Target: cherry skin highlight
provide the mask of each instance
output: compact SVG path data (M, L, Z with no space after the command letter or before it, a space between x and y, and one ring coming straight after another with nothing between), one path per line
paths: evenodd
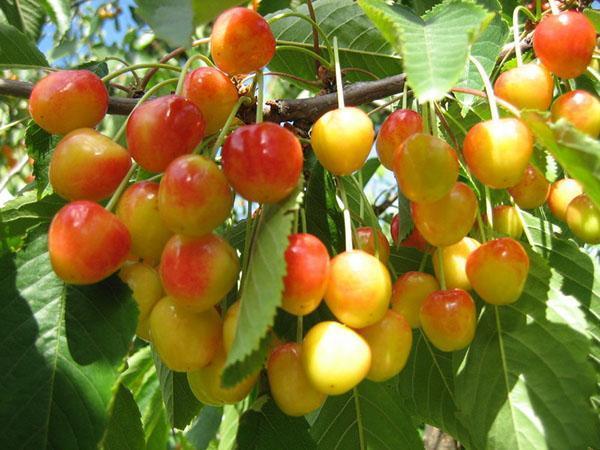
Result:
M275 54L275 39L269 25L263 17L248 8L236 7L225 11L218 17L214 23L211 35L210 46L212 59L219 68L230 75L235 75L253 72L267 65Z
M523 232L523 225L520 216L514 207L509 205L501 205L493 207L493 228L496 233L517 239L519 239Z
M589 244L600 244L600 210L587 195L583 194L574 198L568 205L566 213L566 221L571 231L581 240Z
M229 182L237 192L247 200L263 203L276 203L287 197L297 185L303 167L303 155L300 143L294 134L284 128L273 123L264 123L241 126L229 135L222 148L222 157L223 171Z
M107 137L90 128L82 128L72 131L63 137L52 154L49 171L49 178L55 192L62 197L71 200L87 200L98 201L109 197L117 188L131 167L131 158L127 150Z
M430 247L429 243L425 240L416 227L413 228L406 238L400 242L400 246L407 247L412 247L422 252L430 252ZM400 220L399 215L397 214L393 216L390 226L390 233L391 233L393 242L396 243L398 239Z
M161 180L158 195L158 205L161 218L168 228L175 232L189 236L202 236L210 232L225 221L230 215L234 197L233 192L224 174L214 162L206 157L198 155L182 155L169 164Z
M471 285L466 273L466 263L469 255L481 245L478 241L469 237L464 237L462 240L450 246L437 248L432 258L435 273L437 278L441 280L441 269L439 263L439 252L442 252L442 256L444 269L444 278L447 289L461 289L466 291L471 290Z
M287 273L284 279L284 289L281 306L285 311L298 316L306 315L314 311L319 305L325 293L329 276L329 254L323 243L313 235L305 233L299 233L288 236L289 244L285 253Z
M415 111L407 109L400 109L395 111L386 118L379 131L376 142L376 149L380 160L383 166L392 171L394 156L395 152L404 142L408 138L414 134L423 132L423 124L421 115Z
M552 117L553 122L564 118L576 128L592 137L592 138L597 139L600 133L600 100L594 95L583 90L575 90L566 93L558 97L554 102L551 109Z
M36 83L29 98L29 111L32 118L40 127L50 133L63 135L80 128L94 128L104 117L108 108L108 92L100 78L92 72L85 70L66 70L51 73Z
M496 96L510 103L520 109L533 109L543 111L547 110L552 102L554 86L554 81L551 74L546 68L539 64L533 63L529 63L508 70L499 75L494 85L494 92Z
M550 190L547 202L552 213L558 220L565 221L567 208L570 202L576 197L583 194L583 186L575 179L564 178L556 181L552 184Z
M514 199L516 204L521 208L526 209L533 209L541 206L545 203L550 191L550 184L546 179L539 169L532 165L528 164L521 180L515 186L508 188L508 191Z
M182 155L192 153L195 148L202 141L205 131L205 121L201 112L191 101L176 95L168 95L143 103L133 111L128 121L126 135L129 150L137 163L147 171L157 173L163 172L174 159Z
M97 283L118 270L127 258L131 245L131 238L125 225L113 214L109 212L96 203L81 200L69 203L60 209L51 222L48 235L48 245L51 263L56 275L67 283L81 285Z
M438 282L432 275L426 273L414 271L410 271L405 273L397 279L393 286L391 304L393 310L403 315L412 328L417 328L421 325L419 313L422 303L428 295L440 289Z
M390 254L390 246L387 239L380 229L377 230L378 242L376 247L376 244L372 227L360 227L356 229L356 236L358 240L356 243L357 248L371 255L375 256L376 250L379 252L379 259L384 265L388 262Z

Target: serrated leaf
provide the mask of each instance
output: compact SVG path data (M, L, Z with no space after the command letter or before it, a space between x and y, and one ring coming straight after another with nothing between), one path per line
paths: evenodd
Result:
M58 142L59 138L48 133L31 120L26 129L25 136L25 143L29 156L34 160L33 169L38 196L38 198L41 198L49 183L49 176L48 172L50 163L52 150Z
M10 67L12 65L39 67L48 67L48 63L45 57L28 37L16 28L10 25L0 23L0 66Z
M0 8L4 14L9 24L13 26L26 35L30 39L34 41L39 38L45 17L44 9L40 8L37 0L2 0L0 3Z
M188 441L192 444L195 449L202 450L206 449L217 433L221 424L223 413L223 407L216 407L207 405L202 408L199 414L190 426L185 435Z
M358 0L359 4L383 35L402 56L407 82L420 102L439 100L458 82L465 69L468 58L470 46L491 18L490 14L483 7L464 0L448 0L434 7L421 18L405 7L388 5L384 0Z
M145 450L145 445L144 434L139 410L135 400L132 394L124 385L119 383L117 390L111 403L109 414L109 419L103 439L100 447L104 450Z
M77 65L76 69L84 69L90 71L94 73L101 78L109 74L108 64L104 61L89 61L82 64Z
M63 36L70 27L71 5L71 0L41 0L40 2L46 12L52 21L56 26L60 37Z
M0 237L4 238L13 237L21 237L27 234L27 232L36 226L40 225L49 224L55 213L67 202L56 195L50 195L38 200L36 192L29 191L24 194L12 200L4 205L0 210Z
M218 433L218 442L214 448L217 450L231 450L235 448L235 442L239 423L240 413L238 409L235 405L225 405L223 409L223 418ZM213 450L213 447L209 448Z

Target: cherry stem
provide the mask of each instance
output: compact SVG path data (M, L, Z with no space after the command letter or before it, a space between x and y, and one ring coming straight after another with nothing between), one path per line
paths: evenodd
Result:
M431 133L434 137L438 137L437 117L435 113L435 105L434 101L430 101L428 104L429 119L431 131Z
M499 115L498 108L496 99L491 82L484 68L478 60L471 55L469 55L469 59L473 65L474 64L477 69L484 84L488 99L492 120L499 120Z
M193 63L198 60L202 61L209 67L214 67L212 61L206 56L202 54L196 54L189 58L186 62L180 74L177 87L175 93L177 95L181 95L183 89L186 76Z
M30 117L25 117L9 123L0 127L0 133L1 133L13 127L14 126L19 124L30 119Z
M317 54L313 51L296 45L277 45L276 50L280 51L281 50L296 51L307 55L317 60L323 64L326 68L331 69L331 64L328 60Z
M513 14L513 34L515 53L517 63L517 67L520 67L523 63L522 53L521 51L520 44L519 21L519 13L521 6L519 6L514 9Z
M553 15L557 15L560 14L560 10L558 6L555 1L556 0L548 0L549 5L552 13Z
M118 70L107 75L101 79L103 83L105 83L121 75L126 73L135 71L136 69L149 68L155 68L169 70L177 72L182 71L179 67L172 65L168 64L156 63L141 63L139 64L131 65L122 69Z
M590 66L588 66L587 70L589 74L591 74L596 80L596 81L600 82L600 73Z
M423 255L420 262L418 270L419 272L423 272L425 268L428 257L428 253L427 252L423 252Z
M333 39L334 58L336 81L336 85L338 104L338 108L341 109L345 107L343 88L343 84L340 63L339 58L339 54L337 37L336 35Z
M346 251L350 251L353 249L352 238L352 225L346 192L343 183L342 178L338 176L337 178L337 182L340 195L344 208L343 207L344 229L345 243L345 247ZM334 49L335 47L335 37L334 39Z
M491 199L490 192L489 188L486 186L484 186L485 198L486 209L487 221L493 231L493 211Z
M395 97L391 100L383 104L378 106L367 113L369 115L371 115L382 110L386 108L394 103L398 102L403 96L405 94L399 94L401 95Z
M486 233L485 232L483 220L481 214L481 212L478 205L476 209L476 217L480 233L481 244L487 241Z
M301 230L304 234L305 233L307 232L307 228L306 213L304 208L300 208L300 214L301 226Z
M520 208L515 202L513 197L511 195L511 202L516 211L518 215L524 231L524 233L528 242L530 246L530 247L534 248L534 241L530 231L529 227L524 218L523 212Z
M126 188L136 168L138 167L136 162L134 161L131 166L128 172L122 180L110 199L105 208L109 212L113 210L116 205L122 194Z
M222 144L240 107L244 103L250 103L251 99L246 96L241 96L238 100L234 105L229 115L218 136L212 148L210 155L213 160L216 155L219 148Z
M438 247L437 252L438 256L439 270L439 279L441 291L446 289L446 283L444 270L443 251L443 247Z
M125 67L129 67L131 66L128 62L121 58L114 56L108 56L103 59L106 61L110 61L110 60L119 62L125 66ZM132 70L131 72L136 82L136 84L138 87L140 83L140 79L135 70Z
M256 123L261 123L263 120L264 98L264 78L262 69L256 72L256 78L255 76L257 92L256 111Z
M300 344L301 342L302 344L303 336L303 316L298 314L297 319L297 323L296 338L296 342Z
M402 109L407 109L408 105L408 86L406 78L405 78L403 87L402 100Z

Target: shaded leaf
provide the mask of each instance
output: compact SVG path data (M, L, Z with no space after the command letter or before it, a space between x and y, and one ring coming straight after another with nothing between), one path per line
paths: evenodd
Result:
M144 434L139 410L135 400L132 394L124 385L119 383L117 390L111 404L109 414L109 419L103 440L100 447L105 450L145 450L145 445Z
M51 152L58 142L58 136L53 136L48 133L31 120L26 128L25 137L25 143L29 156L34 160L33 171L39 199L48 186L49 182L49 176L48 172L51 158Z
M202 408L199 414L190 426L186 433L187 440L193 445L195 449L201 450L205 450L213 439L214 439L220 427L223 414L223 407L216 407L207 405Z
M0 8L4 14L9 24L13 26L24 34L34 42L39 38L45 18L45 12L43 8L40 8L38 0L2 0L0 3Z
M174 47L188 47L191 43L192 37L194 30L194 12L192 0L137 0L137 12L147 23L152 29L157 37L161 38L170 45Z
M37 67L47 67L48 63L44 55L40 52L32 41L23 33L13 26L0 23L0 66L10 67L12 65L19 65Z
M30 230L38 225L49 225L54 215L66 202L56 195L50 195L38 200L36 192L29 191L24 194L12 200L4 205L0 210L0 225L1 237L17 237L24 236Z

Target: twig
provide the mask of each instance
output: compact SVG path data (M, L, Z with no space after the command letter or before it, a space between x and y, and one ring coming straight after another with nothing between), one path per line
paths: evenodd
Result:
M7 174L4 179L0 180L0 192L2 192L8 184L13 177L18 174L22 171L29 160L29 156L24 154L17 163Z

